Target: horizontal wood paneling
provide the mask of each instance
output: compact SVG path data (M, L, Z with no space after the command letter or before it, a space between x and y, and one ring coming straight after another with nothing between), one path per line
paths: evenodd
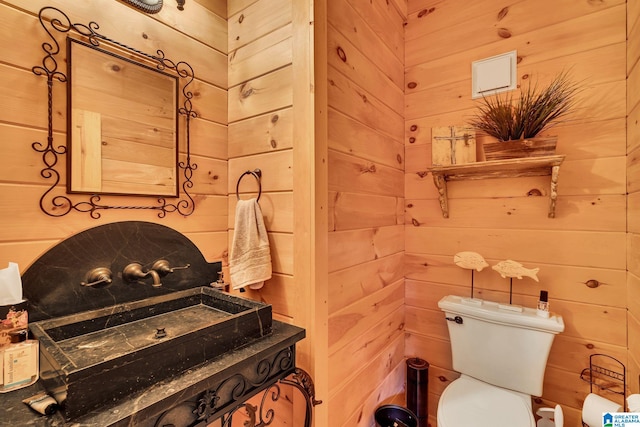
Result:
M279 110L255 117L230 124L229 129L229 157L233 158L293 148L293 111L291 107L281 110Z
M329 109L328 116L329 124L328 128L329 148L336 151L402 170L405 166L405 158L404 146L401 139L395 139L376 131L376 129L367 126L333 109Z
M388 226L370 229L361 229L335 232L329 233L329 264L330 272L350 267L380 258L392 255L402 251L404 247L403 226Z
M394 225L402 223L402 219L399 215L399 211L403 204L403 199L393 197L372 195L344 192L330 192L329 201L330 230L343 230Z
M513 196L505 199L493 198L469 198L449 199L451 218L443 218L438 199L420 200L407 200L405 222L414 226L463 227L475 227L484 226L492 228L515 229L522 227L524 221L530 229L601 231L626 231L626 216L624 211L626 204L626 197L622 195L578 196L559 196L556 206L556 216L552 222L547 217L549 206L548 189L543 189L543 195L523 197Z
M379 291L385 287L397 282L403 278L403 253L398 253L386 257L382 257L368 262L363 263L341 270L333 272L329 275L329 292L332 296L328 303L328 308L330 313L334 313L366 297Z
M328 107L327 111L329 210L328 226L329 310L328 336L331 366L341 364L329 377L332 389L328 410L331 426L372 426L375 408L384 402L404 403L404 357L390 357L384 346L389 342L397 343L397 351L404 353L403 324L404 282L402 274L404 182L403 112L404 0L392 2L381 0L366 2L348 0L341 2L328 2L327 43L327 86Z
M337 30L329 26L328 36L329 50L330 54L328 63L350 79L359 77L358 82L362 84L362 89L369 93L375 94L382 102L394 110L398 112L402 111L404 104L403 93L402 89L403 81L391 81L387 75L372 63L377 58L368 58L344 36Z
M501 259L506 246L510 257L521 262L536 262L553 264L620 269L625 270L625 232L573 232L538 230L508 230L475 228L469 229L460 228L416 227L406 233L406 251L415 253L446 254L453 254L472 247L486 258ZM593 247L605 247L609 249L606 253L595 252Z
M638 210L640 198L640 169L638 165L638 154L640 150L640 78L640 1L630 1L627 5L627 139L628 158L627 163L627 182L628 202L627 212L628 224L627 255L627 290L628 312L627 322L628 332L628 353L627 364L629 379L629 393L640 393L640 381L636 382L635 379L640 377L640 269L637 265L640 261L637 252L640 247L640 227Z
M229 90L229 96L228 113L229 121L233 122L284 108L292 105L293 101L293 96L291 82L293 77L291 65L272 72L268 74L243 83Z
M334 68L329 66L328 75L329 83L328 94L332 101L331 106L348 115L358 121L387 135L396 140L401 140L403 131L402 112L396 111L382 102L366 91L356 83L348 79Z
M334 151L329 151L329 163L331 166L332 172L329 178L329 189L337 191L362 192L387 196L403 197L404 177L403 173L399 170L351 156L342 154Z
M0 36L0 49L2 80L0 84L0 131L4 142L0 151L4 163L0 175L0 221L4 226L0 241L0 258L17 262L23 272L38 257L61 241L81 231L111 222L136 220L154 222L176 229L194 242L210 262L222 259L227 243L226 89L226 19L195 3L183 14L174 7L165 7L160 13L153 15L144 14L120 2L105 0L82 2L67 0L10 0L0 5L0 20L4 29ZM194 68L196 80L190 88L194 91L193 106L199 117L192 121L191 136L192 160L200 166L194 173L192 195L197 206L193 215L185 218L173 212L161 219L153 210L116 210L102 211L100 219L93 219L86 213L72 212L61 218L50 217L41 211L38 202L51 183L40 175L44 165L41 155L32 149L31 143L46 143L47 115L46 78L32 73L31 68L42 63L45 54L41 44L49 40L36 15L43 6L54 6L67 13L73 23L99 22L101 33L140 50L153 53L160 48L170 59L186 61ZM66 146L66 83L53 82L53 134L55 146ZM123 197L110 196L101 198L101 203L116 205L158 205L154 197ZM65 195L66 163L64 156L59 156L56 167L61 174L60 184L54 190L55 194ZM66 74L65 53L58 58L59 70ZM70 199L77 201L87 197L73 194ZM184 153L187 145L183 143L179 149Z
M473 14L473 9L466 7L457 7L460 1L448 3L449 19L456 21L444 29L419 36L417 28L435 28L434 24L428 25L427 21L447 22L442 13L423 14L422 18L415 19L421 14L410 14L407 25L407 43L405 49L406 66L410 67L414 65L460 52L485 47L485 51L504 52L518 48L518 54L525 57L530 55L528 49L542 50L547 46L553 46L553 54L557 57L592 48L595 43L600 46L625 41L624 32L626 17L625 1L608 2L596 13L591 9L587 12L570 4L572 18L554 22L545 10L554 10L553 17L562 15L555 15L556 2L548 0L547 9L527 1L518 3L518 7L510 7L508 13L510 24L508 28L496 21L504 4L500 3L493 8L488 7L490 2L498 4L497 0L489 2L476 3L476 7L483 9L479 14ZM431 42L430 49L422 49L425 38ZM428 10L433 6L424 1L422 10ZM480 59L493 55L481 54L475 58ZM457 15L459 9L464 11L465 15ZM435 11L442 11L444 6L438 6ZM515 21L516 14L521 17Z
M368 361L374 359L391 342L400 339L404 339L404 333L405 317L403 308L399 308L387 316L379 317L376 323L372 324L370 328L350 341L346 345L330 355L329 362L332 367L329 373L329 383L331 390L335 390L346 380L352 380L354 376L358 375L360 369L355 369L350 363L343 363L347 360L353 360Z
M377 0L367 4L355 1L332 2L328 10L328 23L339 32L355 46L362 55L375 63L377 68L386 75L394 82L403 82L402 48L389 49L389 43L385 39L390 41L392 46L400 46L395 40L405 40L401 26L392 27L388 25L384 32L376 32L375 26L380 24L380 20L369 20L370 12L383 2ZM389 20L395 21L396 25L400 25L400 20L394 16L394 11L388 11ZM365 80L365 75L357 74L356 81ZM334 100L330 94L329 99L331 105ZM333 62L329 58L329 63Z
M482 254L491 265L505 259L517 260L529 268L540 267L539 283L528 279L514 280L512 299L516 304L535 306L540 290L549 290L551 309L564 317L565 331L556 338L549 360L543 398L535 400L535 406L561 404L565 412L565 425L578 425L583 398L589 391L579 377L591 353L600 351L627 360L627 264L627 224L635 224L627 215L627 189L635 186L635 161L627 159L627 139L635 130L626 125L628 90L627 86L626 1L616 0L595 4L587 2L523 1L508 5L491 0L471 4L457 0L410 0L406 30L405 187L405 268L407 292L407 354L421 354L439 369L451 370L446 326L436 302L444 293L470 295L470 272L454 266L452 256L459 251L472 250ZM476 101L470 100L470 62L517 49L519 85L532 81L543 84L565 69L584 86L578 106L569 121L546 132L560 137L557 152L567 156L560 169L556 219L547 218L549 177L456 181L448 184L450 219L442 219L437 192L427 171L431 163L431 127L464 124L475 112ZM476 297L509 302L510 281L499 277L492 269L486 269L473 275ZM436 402L442 389L437 389L430 398ZM437 404L430 408L430 415L435 419ZM598 282L594 289L585 284Z
M287 65L292 62L292 25L289 23L281 27L246 45L237 48L230 53L228 66L229 82L230 87L237 85L245 81L258 77L261 71L266 67L272 69L276 69Z
M255 41L278 29L291 23L292 19L292 5L291 0L277 0L248 2L244 1L228 0L228 9L229 13L228 26L228 38L229 52Z
M228 170L229 178L227 190L229 195L228 209L229 247L233 239L236 203L238 198L247 199L258 196L259 182L251 175L245 175L239 183L239 178L244 172L258 169L262 170L260 203L269 237L272 261L273 275L260 290L247 290L244 296L272 304L274 316L293 319L295 314L296 294L294 240L293 151L293 133L294 121L292 72L293 45L292 1L288 0L264 1L229 0L228 5L229 60L228 69L230 86L228 103L229 133L228 153L229 157Z
M540 282L536 283L529 280L527 284L520 287L516 281L513 292L518 295L538 296L540 290L547 289L554 299L594 304L600 304L604 306L625 307L625 271L617 269L606 269L586 267L576 267L569 269L561 265L539 263L531 263L541 269L538 275ZM459 286L458 290L452 289L452 293L470 294L470 285L471 277L470 272L459 268L453 264L451 257L407 253L405 258L406 278L416 280L420 287L420 292L433 292L431 286L435 283ZM498 275L492 270L486 269L481 272L474 272L474 285L479 289L483 289L509 292L509 282L505 280L500 280ZM486 258L487 262L492 266L501 260ZM589 287L585 284L590 281L597 281L598 287ZM418 286L409 281L407 288Z

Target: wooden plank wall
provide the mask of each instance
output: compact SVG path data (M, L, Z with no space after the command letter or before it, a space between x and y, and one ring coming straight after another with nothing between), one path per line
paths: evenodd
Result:
M377 0L370 1L349 0L327 2L327 56L329 216L328 220L329 318L329 396L328 400L329 426L372 426L375 408L382 402L404 403L404 297L403 256L404 244L402 207L404 190L403 103L403 72L404 50L403 25L406 14L406 2Z
M431 363L429 409L432 426L441 389L457 376L451 369L449 341L443 313L437 308L437 301L446 294L470 295L471 272L454 267L453 254L465 250L480 252L491 264L511 258L529 267L540 267L539 283L526 279L513 281L513 303L533 307L542 288L549 291L551 309L564 317L566 328L554 341L546 372L544 396L534 399L534 407L563 405L566 425L580 425L580 411L590 386L579 378L592 353L604 352L626 363L633 358L637 370L637 347L627 358L626 207L626 67L626 4L625 0L587 1L528 0L519 1L409 0L405 50L406 68L405 126L406 168L405 182L406 316L406 355L421 355ZM518 78L521 84L528 79L544 84L562 70L569 70L574 79L584 84L579 107L571 121L552 130L559 138L557 153L567 155L560 172L557 218L547 219L549 177L463 181L449 183L450 219L443 219L431 176L425 173L431 162L430 128L464 123L473 114L474 102L471 98L470 62L516 49L518 57ZM488 268L475 275L476 297L509 302L509 282ZM638 306L630 316L630 330L637 330ZM592 288L586 286L588 280L597 280L600 286ZM629 234L630 247L638 234ZM637 99L630 114L638 112ZM637 288L637 275L629 278Z
M640 393L640 244L640 0L628 0L627 5L627 190L628 194L627 209L627 263L628 273L627 277L628 309L628 360L630 393Z
M294 184L293 151L294 142L293 73L293 2L289 0L229 0L227 4L229 57L228 64L229 93L228 104L229 127L228 132L229 177L228 184L229 201L228 208L229 248L233 242L235 211L238 198L247 199L257 196L258 182L249 174L241 180L236 194L239 177L246 171L258 168L262 171L260 203L269 237L273 270L273 275L260 290L248 290L240 295L272 304L275 319L305 327L296 320L296 311L301 303L294 298L299 281L294 280ZM293 401L297 395L287 386L275 406L275 425L295 425ZM234 426L244 425L244 417L234 417ZM225 257L225 269L229 258Z
M109 0L78 2L74 0L7 0L0 3L0 14L4 29L0 35L0 105L0 133L3 141L0 150L3 166L0 170L0 221L2 228L0 235L0 266L14 260L23 271L39 256L60 241L85 229L116 221L137 220L156 222L174 228L191 238L210 261L220 260L227 247L227 90L227 37L226 16L218 15L194 2L182 12L168 2L159 14L147 15L120 2ZM169 58L186 61L194 67L196 77L193 104L200 117L193 121L191 136L192 159L198 166L193 178L196 209L193 215L186 217L173 213L161 220L153 211L129 210L104 211L98 220L91 219L87 213L72 213L60 218L49 217L39 209L38 201L50 184L39 175L43 166L41 156L30 147L33 141L46 143L47 113L46 78L34 75L30 68L43 62L42 42L49 41L36 15L43 6L54 6L66 12L73 22L87 23L93 20L99 23L101 33L144 51L153 53L161 48ZM54 83L54 143L64 145L66 141L66 92L63 83ZM151 205L156 198L141 197L105 197L101 201L114 204ZM66 163L64 158L59 158L58 170L64 175ZM65 178L56 191L64 195ZM65 62L58 64L66 74Z
M229 84L228 114L229 118L229 177L228 184L229 200L228 211L229 245L232 241L237 197L236 188L240 175L246 171L258 168L262 171L262 191L260 202L269 236L273 266L273 276L260 291L249 291L244 295L269 302L281 319L291 321L294 302L286 298L287 292L293 288L293 176L292 153L293 140L292 77L292 6L290 0L260 1L251 2L230 0L228 4L229 58L228 68ZM239 187L240 197L246 199L257 196L258 183L252 176L246 175L242 180Z

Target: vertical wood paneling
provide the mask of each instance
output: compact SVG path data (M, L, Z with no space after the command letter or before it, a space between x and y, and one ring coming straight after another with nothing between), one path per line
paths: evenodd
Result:
M552 309L565 317L566 328L552 348L542 401L551 405L559 402L565 409L565 425L578 425L581 405L587 391L578 377L594 345L626 361L627 332L626 323L626 186L625 164L632 170L634 163L625 161L625 120L627 104L626 57L626 5L624 1L591 2L523 1L508 5L497 0L470 3L459 0L413 0L409 2L405 52L406 65L405 134L407 165L405 173L405 240L407 277L412 278L407 285L407 354L422 356L438 368L451 369L444 317L434 302L444 293L469 293L470 277L452 264L452 255L461 250L479 251L492 264L505 259L514 259L530 267L540 266L540 282L514 281L514 302L528 306L535 305L539 289L549 290ZM518 78L534 79L542 85L564 69L570 69L575 79L584 83L580 105L567 125L557 128L559 139L558 152L567 156L560 173L558 219L548 219L544 213L546 204L530 195L534 189L548 195L548 180L527 178L453 182L449 187L450 218L443 220L430 177L423 174L430 165L430 131L432 127L462 124L474 113L475 102L470 99L470 62L515 49L518 54ZM489 270L476 274L476 296L499 301L509 301L509 283ZM587 280L597 280L602 284L596 289L583 285ZM431 417L435 417L437 404L429 407ZM420 292L427 292L434 297L426 300ZM599 129L587 134L586 128Z

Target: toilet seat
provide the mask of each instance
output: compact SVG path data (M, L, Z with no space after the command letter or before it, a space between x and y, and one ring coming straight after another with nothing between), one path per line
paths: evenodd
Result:
M533 416L531 404L531 397L525 394L500 388L464 375L445 388L440 398L437 411L437 421L438 427L494 427L498 426L521 427L535 427L535 420Z

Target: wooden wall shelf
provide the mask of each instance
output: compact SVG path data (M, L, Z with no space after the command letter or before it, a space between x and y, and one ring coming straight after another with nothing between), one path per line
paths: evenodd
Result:
M557 185L560 166L564 159L565 155L555 155L553 156L535 157L479 162L459 165L435 166L429 169L432 174L435 185L439 193L439 200L444 218L449 218L449 212L447 190L447 182L457 180L483 179L496 178L539 176L551 175L549 199L550 203L548 217L554 219L557 194Z

